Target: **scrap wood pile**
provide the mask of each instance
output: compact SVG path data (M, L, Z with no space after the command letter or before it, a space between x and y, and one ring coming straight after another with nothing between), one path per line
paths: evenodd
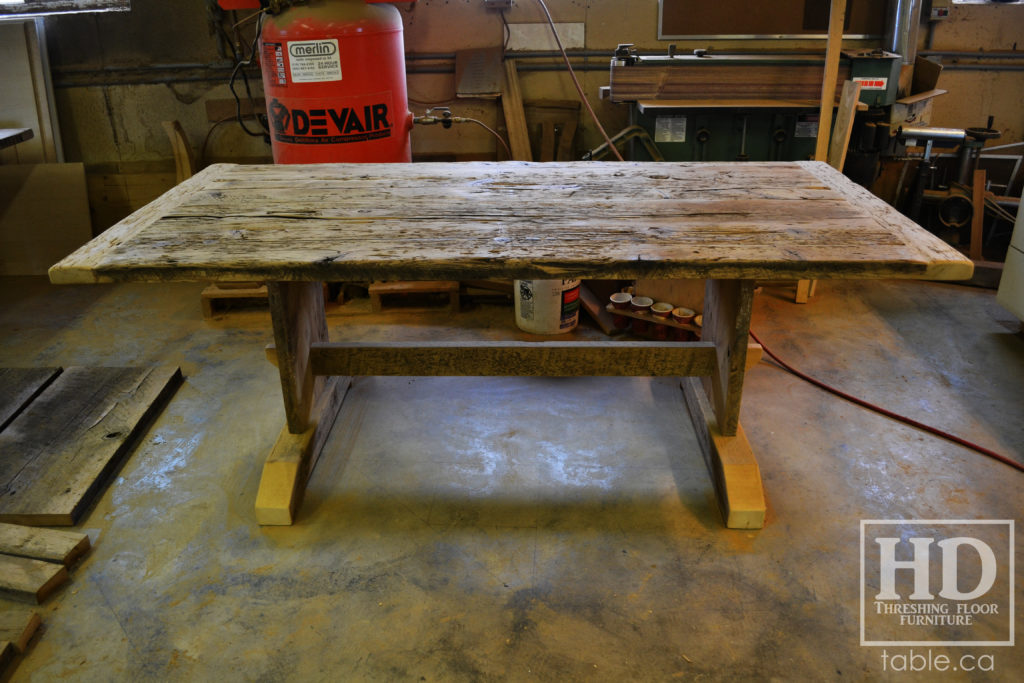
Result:
M91 544L87 534L60 530L55 530L0 523L0 597L14 601L40 604L69 579L69 570L89 551ZM23 654L40 623L38 613L4 601L0 605L0 676Z

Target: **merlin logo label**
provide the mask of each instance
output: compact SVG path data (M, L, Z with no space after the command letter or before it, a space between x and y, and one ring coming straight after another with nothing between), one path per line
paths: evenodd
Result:
M323 108L290 108L275 97L269 105L270 120L273 130L274 139L279 142L295 144L337 144L366 141L390 137L392 126L388 119L388 106L384 103L370 104L359 107Z
M338 81L342 80L342 72L339 51L338 39L324 39L309 41L292 41L287 43L291 80L295 83L305 83Z
M295 42L289 43L289 53L293 58L298 57L311 57L332 56L338 53L338 49L337 40L329 40L325 41L315 41Z

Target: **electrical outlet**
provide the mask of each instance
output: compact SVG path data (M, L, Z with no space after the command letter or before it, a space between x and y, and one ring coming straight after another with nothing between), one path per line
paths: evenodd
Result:
M931 0L929 10L929 19L932 21L944 20L949 18L951 10L951 0Z

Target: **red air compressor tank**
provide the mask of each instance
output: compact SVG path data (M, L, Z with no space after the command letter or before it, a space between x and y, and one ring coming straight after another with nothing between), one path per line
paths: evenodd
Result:
M260 46L264 89L267 105L274 163L367 162L411 162L412 114L408 111L402 23L398 9L388 4L367 4L365 0L313 0L264 18Z

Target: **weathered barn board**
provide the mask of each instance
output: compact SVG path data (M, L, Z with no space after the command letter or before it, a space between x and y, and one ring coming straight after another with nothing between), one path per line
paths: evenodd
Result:
M631 342L477 342L470 346L456 342L319 343L311 347L311 363L314 374L364 376L611 376L672 376L709 375L716 370L715 347L710 343L696 343L685 346L675 343Z
M14 524L0 523L0 553L59 563L70 566L90 549L90 541L88 535L81 533L41 528L37 528Z
M8 555L0 555L0 596L38 604L43 602L48 596L68 579L68 572L64 565Z
M36 396L46 388L61 371L61 368L0 368L0 432L4 429Z
M455 280L524 277L786 279L907 277L959 280L970 276L973 267L960 254L822 162L728 163L476 163L463 164L250 166L211 165L51 268L51 279L58 283L113 281L214 280L234 281L361 280L386 277L401 280Z
M11 643L17 652L23 652L27 649L29 642L41 623L41 618L36 611L19 607L12 607L0 611L0 641Z
M169 367L143 368L94 368L72 367L67 369L43 392L0 435L0 521L27 525L73 525L86 508L152 416L158 412L181 381L180 370Z

